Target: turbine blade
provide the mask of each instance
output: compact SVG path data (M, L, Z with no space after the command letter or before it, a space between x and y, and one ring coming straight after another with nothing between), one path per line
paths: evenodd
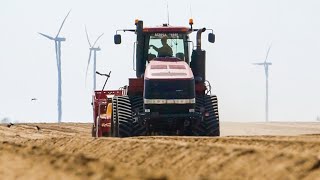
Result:
M87 30L86 26L85 25L85 30L87 38L88 44L89 42L89 46L92 47L90 42Z
M57 34L56 37L58 37L63 26L65 22L71 11L72 10L70 10L64 19Z
M269 48L268 48L265 60L266 63L269 53L269 52L271 48L272 44L270 44Z
M54 38L50 36L39 32L39 34L51 40L54 40Z
M97 42L104 34L103 32L96 40L93 45L92 47L94 47Z
M86 72L85 80L87 80L87 75L89 66L91 59L92 50L90 48L90 51L87 65Z
M254 65L264 65L264 63L251 63Z

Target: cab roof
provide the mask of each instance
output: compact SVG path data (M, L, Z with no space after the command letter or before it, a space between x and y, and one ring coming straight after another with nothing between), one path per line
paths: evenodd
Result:
M148 33L190 33L191 31L191 29L187 27L179 26L170 26L164 25L166 26L152 27L145 27L143 30L143 32Z

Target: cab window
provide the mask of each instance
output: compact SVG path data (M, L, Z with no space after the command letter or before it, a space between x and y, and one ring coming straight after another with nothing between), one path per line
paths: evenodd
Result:
M173 33L155 33L150 35L148 48L149 48L148 53L149 57L175 57L185 61L185 56L187 55L185 51L188 48L184 47L188 44L184 41L186 35L185 34Z

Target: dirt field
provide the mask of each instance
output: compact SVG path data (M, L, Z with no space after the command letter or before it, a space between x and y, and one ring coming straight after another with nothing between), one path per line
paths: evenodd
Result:
M91 126L87 124L64 123L60 125L54 124L17 124L9 128L4 125L0 125L0 179L138 179L160 180L171 179L307 179L320 179L320 123L221 123L221 129L222 137L214 138L184 137L140 137L120 139L116 138L102 138L96 139L90 137ZM36 125L40 127L38 132Z

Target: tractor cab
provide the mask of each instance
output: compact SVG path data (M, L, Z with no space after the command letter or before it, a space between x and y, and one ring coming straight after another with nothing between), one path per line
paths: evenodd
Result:
M201 33L207 30L205 28L201 29L193 29L193 20L190 18L189 23L190 27L176 26L172 26L165 24L161 26L155 27L143 27L143 21L137 20L135 21L136 29L127 29L117 30L114 40L115 44L121 44L121 36L117 31L125 31L135 32L137 39L135 43L134 54L135 54L134 59L136 67L135 69L137 78L142 78L145 72L146 67L148 63L152 60L166 61L184 61L191 66L191 60L198 61L198 58L203 58L203 53L201 53ZM194 49L195 43L189 40L189 34L196 31L197 33L197 42L196 49ZM208 41L214 44L215 40L215 36L212 32L208 34ZM190 49L194 50L190 53ZM199 60L200 63L203 60ZM204 77L202 77L202 78L204 82Z

